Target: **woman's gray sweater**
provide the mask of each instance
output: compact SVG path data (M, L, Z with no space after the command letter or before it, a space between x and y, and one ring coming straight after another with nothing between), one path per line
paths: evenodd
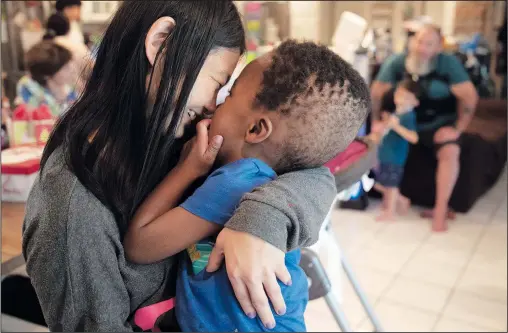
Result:
M133 314L138 308L165 300L174 296L176 257L171 257L157 263L148 265L135 265L126 260L118 226L111 212L79 182L75 175L66 167L61 150L57 150L49 159L34 185L27 202L23 233L23 253L27 263L27 270L40 302L47 323L51 331L109 331L124 332L133 330ZM336 193L334 179L326 167L289 173L245 196L235 215L225 226L235 230L244 231L259 237L285 251L310 245L317 241L320 227L329 210Z

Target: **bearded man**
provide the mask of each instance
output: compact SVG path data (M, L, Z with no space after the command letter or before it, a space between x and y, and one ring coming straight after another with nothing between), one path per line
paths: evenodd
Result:
M387 111L391 108L395 109L394 95L401 94L410 99L415 108L419 143L434 152L438 162L436 174L436 192L434 209L425 212L421 215L433 219L432 229L439 232L447 230L447 218L450 214L448 204L459 173L460 141L461 134L466 130L473 116L478 100L478 94L468 75L460 61L453 55L442 52L443 40L439 28L433 25L424 25L419 30L409 41L407 53L398 54L391 57L384 62L371 88L371 93L373 109L372 116L372 131L384 131L383 126L380 120L381 111ZM418 99L410 92L401 87L397 87L399 82L408 79L415 81L420 87L420 93Z

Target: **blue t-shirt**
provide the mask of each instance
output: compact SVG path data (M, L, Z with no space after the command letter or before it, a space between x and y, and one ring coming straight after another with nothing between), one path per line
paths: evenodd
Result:
M185 252L179 268L176 296L176 314L178 322L183 332L228 332L269 331L258 318L250 319L245 315L236 298L224 265L216 273L207 273L205 268L215 240L210 238L191 247ZM247 158L225 165L212 173L200 188L180 206L187 211L210 222L223 226L233 214L243 195L276 178L276 173L265 163L257 159ZM308 284L305 272L299 267L300 249L286 253L285 263L291 275L292 285L288 287L279 282L286 305L286 314L278 317L272 309L276 320L276 326L272 331L276 332L285 331L304 332L306 328L303 316L308 302Z
M436 58L436 72L441 75L447 78L448 84L440 80L435 79L431 80L428 93L430 98L435 99L442 99L448 97L452 94L449 86L469 81L469 77L463 65L455 55L444 53L439 53ZM395 87L399 83L396 78L401 78L405 70L406 53L393 55L386 60L382 65L378 74L377 73L376 81L388 83ZM435 119L432 123L418 124L418 131L423 130L437 128L451 121L455 121L456 114L451 114L437 115Z
M397 133L393 130L390 130L384 137L380 146L379 145L378 154L379 162L385 164L389 164L403 166L406 162L409 150L409 143ZM401 125L409 130L416 131L416 116L414 111L410 111L399 116L400 122Z

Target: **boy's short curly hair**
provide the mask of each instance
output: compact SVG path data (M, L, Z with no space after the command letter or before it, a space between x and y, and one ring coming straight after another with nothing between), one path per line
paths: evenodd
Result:
M300 42L289 40L280 45L274 52L271 64L263 74L262 85L254 100L254 106L278 112L288 117L288 132L285 140L279 144L276 150L280 164L275 168L279 173L299 169L321 166L330 160L347 147L357 134L371 109L370 93L366 83L359 73L343 59L327 47L310 42Z

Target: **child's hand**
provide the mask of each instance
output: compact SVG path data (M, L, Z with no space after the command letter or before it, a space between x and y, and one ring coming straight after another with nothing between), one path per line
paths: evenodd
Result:
M391 128L393 128L399 125L400 123L400 118L393 114L393 116L392 114L388 120L388 126Z
M194 174L196 178L207 175L212 167L215 161L218 152L221 147L223 140L223 136L215 136L208 142L208 127L211 122L210 118L200 121L197 125L197 135L186 143L182 151L178 165L188 172L190 172Z

